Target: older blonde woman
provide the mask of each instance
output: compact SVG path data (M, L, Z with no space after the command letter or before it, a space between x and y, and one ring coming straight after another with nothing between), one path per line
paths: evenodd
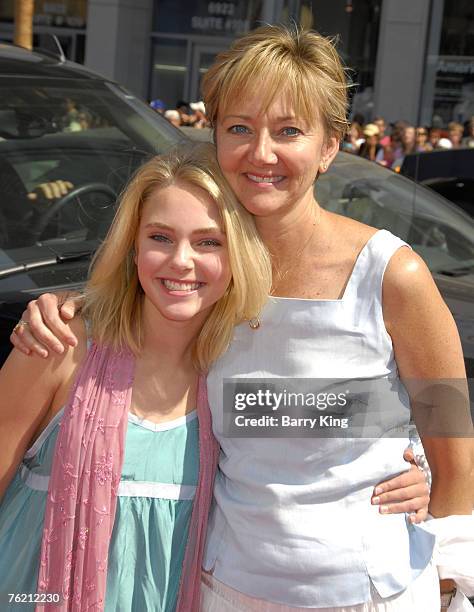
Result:
M385 504L378 510L381 494L372 499L374 485L403 471L402 452L409 440L363 439L261 439L228 437L222 414L222 381L226 378L290 377L363 379L465 377L457 328L423 261L395 236L323 210L314 198L314 181L331 166L346 128L347 99L345 74L332 42L318 34L267 26L245 36L219 56L204 78L203 91L208 116L213 124L219 164L235 195L254 217L259 232L273 257L273 294L259 319L237 327L230 348L209 372L208 385L214 432L222 449L204 564L202 607L205 611L323 609L359 612L388 610L404 612L440 609L436 572L430 563L434 539L408 521L402 514L387 515ZM471 469L470 441L457 445L444 440L425 440L434 478L430 510L434 516L471 512L472 500L467 482ZM30 329L48 346L53 336L43 326L37 303L29 307L29 326L22 326L22 347L34 346ZM54 334L71 339L58 317L54 300L48 298L39 303Z
M326 171L335 156L346 126L346 82L339 58L330 41L314 33L263 27L236 42L230 50L220 55L206 75L202 89L209 116L214 125L218 159L226 177L242 204L255 216L257 227L274 260L273 298L263 312L258 329L239 327L232 345L208 377L215 432L224 454L214 492L216 501L207 547L204 597L211 600L230 596L225 587L252 597L292 607L417 610L436 610L439 605L436 575L430 564L432 541L400 516L385 517L370 511L368 485L401 470L400 450L383 440L317 440L280 440L227 439L219 415L217 393L223 378L267 376L428 379L465 377L461 347L455 324L423 261L397 237L323 210L314 198L313 182ZM424 439L425 447L434 475L430 510L434 517L472 512L472 440Z

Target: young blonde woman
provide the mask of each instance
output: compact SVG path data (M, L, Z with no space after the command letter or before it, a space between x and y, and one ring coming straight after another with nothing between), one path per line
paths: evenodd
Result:
M250 216L236 200L221 175L212 147L202 146L197 150L178 151L149 161L137 172L125 191L112 227L97 256L85 291L84 310L70 323L79 343L50 362L37 357L30 360L14 349L0 373L0 610L14 609L115 610L195 611L199 603L199 583L203 545L218 449L212 434L203 373L225 349L235 324L258 314L270 288L271 265Z
M406 483L405 476L375 489L376 484L405 470L401 455L409 439L262 439L229 437L223 423L222 388L225 377L359 378L372 380L458 378L465 376L459 338L452 318L422 260L397 237L321 209L314 197L314 182L332 163L346 129L347 89L344 71L332 42L314 33L269 26L248 34L219 56L203 80L205 108L213 125L219 165L239 201L254 216L258 230L273 259L273 294L258 320L237 327L229 349L210 369L208 385L214 432L221 446L221 459L214 489L215 502L209 525L202 588L202 609L208 612L263 610L270 612L316 609L350 612L439 610L440 602L436 572L431 563L434 539L401 514L389 514L390 484ZM469 441L431 440L424 441L434 477L430 509L434 516L471 513L472 505L470 482L472 450ZM75 342L57 312L57 301L50 296L30 305L23 325L13 339L23 350L53 348L59 339ZM409 487L397 492L395 511L421 507L417 487ZM396 422L403 428L406 424L406 413ZM41 310L51 331L45 328ZM41 344L32 339L33 331Z

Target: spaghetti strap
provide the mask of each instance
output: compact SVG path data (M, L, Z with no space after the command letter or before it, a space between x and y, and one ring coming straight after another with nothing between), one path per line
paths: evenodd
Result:
M405 246L411 248L408 244L390 232L382 229L373 234L361 250L358 256L345 290L343 299L352 298L360 300L361 296L365 298L374 294L381 300L382 287L385 270L391 258L398 249Z

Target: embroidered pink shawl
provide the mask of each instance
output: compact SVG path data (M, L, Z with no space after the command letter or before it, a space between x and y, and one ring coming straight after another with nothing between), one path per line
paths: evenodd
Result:
M38 593L60 593L60 604L50 603L36 605L36 611L103 611L105 603L108 551L115 516L117 492L123 463L124 447L132 389L135 359L130 351L119 352L93 344L80 370L62 420L55 451L46 505L38 582ZM201 564L208 516L219 449L213 436L204 377L200 377L197 404L199 423L199 443L200 469L186 549L177 608L178 612L195 612L199 610L199 591Z

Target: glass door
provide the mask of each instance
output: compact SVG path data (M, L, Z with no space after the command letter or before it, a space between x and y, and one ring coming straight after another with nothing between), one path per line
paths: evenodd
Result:
M157 38L153 40L152 45L151 78L149 96L150 101L159 97L165 104L167 109L175 109L177 101L181 99L185 96L188 74L188 45L186 41L178 39Z
M204 45L200 43L193 45L192 62L191 77L189 91L189 101L194 102L202 99L201 88L201 84L202 78L214 61L217 54L228 47L228 45L223 46L209 45Z

